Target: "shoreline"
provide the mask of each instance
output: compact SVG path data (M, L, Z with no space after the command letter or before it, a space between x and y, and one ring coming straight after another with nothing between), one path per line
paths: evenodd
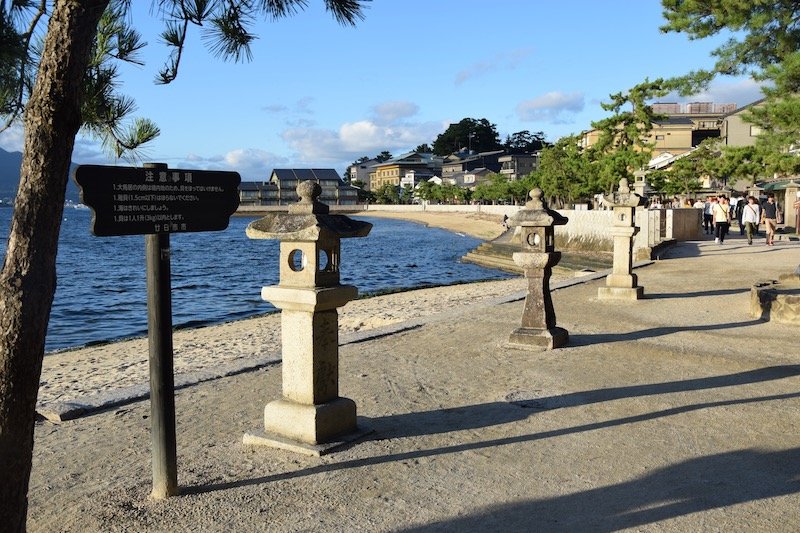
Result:
M38 401L39 411L48 411L52 405L78 403L81 398L146 384L149 378L148 345L147 336L49 353L44 358ZM360 333L489 301L526 290L526 281L522 276L509 279L423 288L353 300L339 310L339 335ZM177 381L179 375L196 373L230 365L246 364L248 360L280 360L281 344L280 312L195 328L173 331L174 370ZM560 279L570 279L572 274L562 273Z
M350 215L355 218L365 217L376 218L385 218L403 220L417 223L465 235L486 241L492 240L498 237L505 231L502 225L502 216L496 215L461 212L432 212L428 211L412 212L368 211Z
M149 380L148 342L147 335L49 352L44 357L37 407L40 413L53 412L53 406L80 404L82 398L113 395L114 391L146 388ZM281 351L280 314L278 311L226 322L173 330L174 371L177 385L180 376L215 374L215 370L233 367L246 367L253 361L279 361ZM339 334L343 336L366 332L480 303L527 290L527 281L518 275L509 279L472 282L409 289L360 297L348 303L339 310ZM481 216L465 213L419 213L412 217L407 214L384 213L377 218L397 218L452 231L457 228L466 235L490 237L494 232L502 234L502 226L485 215ZM556 269L551 282L574 278L575 271Z

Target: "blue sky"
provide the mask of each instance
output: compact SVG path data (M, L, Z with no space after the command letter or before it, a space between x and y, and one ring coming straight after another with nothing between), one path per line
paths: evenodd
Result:
M145 67L123 67L121 92L134 98L139 106L135 115L150 118L161 127L161 136L142 154L145 161L164 162L175 168L239 170L245 180L266 179L273 168L309 167L334 168L341 173L352 160L387 150L396 155L433 140L451 124L466 117L485 118L496 125L501 137L523 130L544 131L549 141L590 128L590 122L607 116L599 102L644 80L678 75L713 64L710 51L720 44L721 38L691 41L681 34L661 34L661 8L659 0L493 0L377 0L367 5L365 20L354 28L340 26L325 12L322 0L310 0L307 9L286 20L258 22L252 63L225 63L208 53L196 28L191 34L178 79L166 87L152 81L168 54L158 39L160 24L149 12L150 1L134 2L133 22L149 44L142 56ZM745 104L761 96L756 84L746 79L721 79L708 92L688 100ZM81 137L72 159L78 163L110 163L94 140ZM18 129L0 135L0 148L21 150L21 135Z

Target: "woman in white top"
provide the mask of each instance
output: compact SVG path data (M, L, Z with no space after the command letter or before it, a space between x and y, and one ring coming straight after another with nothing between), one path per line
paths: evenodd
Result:
M724 195L720 195L717 203L713 204L713 216L715 231L715 243L723 244L726 235L727 235L730 222L729 204L727 199Z
M752 196L748 196L746 204L742 212L742 221L745 226L748 241L748 245L752 245L753 235L757 232L760 219L760 207L757 202L756 198Z

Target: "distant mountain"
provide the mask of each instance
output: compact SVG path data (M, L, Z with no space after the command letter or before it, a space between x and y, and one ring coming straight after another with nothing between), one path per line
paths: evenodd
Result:
M0 149L0 198L4 203L12 200L16 194L19 182L19 174L22 158L21 152L10 152ZM78 188L70 178L67 186L66 199L77 203L79 200L79 195ZM74 170L75 164L70 165L70 174Z

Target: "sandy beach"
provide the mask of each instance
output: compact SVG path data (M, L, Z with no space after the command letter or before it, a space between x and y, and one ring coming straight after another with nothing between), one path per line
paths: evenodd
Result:
M48 354L44 360L38 401L41 413L46 413L56 404L78 402L89 396L106 395L115 390L136 387L146 391L148 380L148 349L146 337ZM201 373L212 368L243 364L254 358L279 360L281 345L279 314L264 316L195 329L178 330L173 334L175 376ZM355 300L340 309L340 335L369 330L421 317L433 315L458 306L468 306L525 289L525 280L520 277L513 279L425 289ZM376 212L368 214L377 218L398 218L462 233L481 238L494 238L503 231L498 218L466 213L396 213ZM569 278L572 274L560 271L555 279Z
M378 218L390 218L406 220L448 230L453 232L460 233L484 240L492 240L503 233L502 216L479 213L452 213L424 211L405 212L401 213L386 211L371 210L363 213L363 216Z

